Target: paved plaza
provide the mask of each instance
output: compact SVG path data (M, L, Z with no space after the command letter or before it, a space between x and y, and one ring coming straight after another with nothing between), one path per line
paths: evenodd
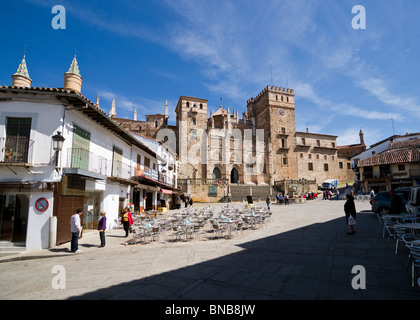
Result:
M0 299L39 299L43 300L66 299L213 300L359 300L377 299L384 300L407 300L420 298L420 289L411 287L411 269L406 270L408 251L401 245L398 254L394 254L395 243L392 239L386 249L387 239L378 234L378 222L367 201L356 202L357 218L356 235L348 236L343 211L344 201L318 199L305 204L284 205L272 204L273 215L270 223L255 230L248 230L232 239L212 239L212 233L207 233L202 240L155 242L146 244L122 245L125 241L123 229L107 231L107 247L98 249L99 239L97 232L85 233L79 244L82 253L76 254L69 253L70 243L52 249L26 253L18 256L5 257L0 260ZM360 273L352 273L353 266L363 266L366 272L366 289L353 290L352 282ZM60 284L64 289L54 288L58 274L64 277ZM232 206L241 207L241 203L233 203ZM216 212L223 204L216 204ZM265 202L256 204L265 207ZM196 204L199 209L204 204Z

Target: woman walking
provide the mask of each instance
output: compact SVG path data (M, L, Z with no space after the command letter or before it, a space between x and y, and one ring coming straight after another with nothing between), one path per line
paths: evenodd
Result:
M128 235L130 227L133 223L132 215L129 208L127 206L124 213L122 217L121 222L125 231L126 232L125 237L128 237Z
M347 194L346 197L347 200L344 206L345 215L346 217L346 221L348 225L350 230L351 231L346 234L350 235L353 235L357 232L354 230L354 226L356 223L356 210L353 196L351 194Z
M99 220L98 227L99 232L100 240L101 243L100 248L105 247L105 238L106 220L106 213L103 211L100 212L101 219Z

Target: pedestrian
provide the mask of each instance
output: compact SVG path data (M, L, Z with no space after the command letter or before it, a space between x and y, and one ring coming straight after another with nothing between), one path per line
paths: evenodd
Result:
M266 199L267 207L270 211L270 197L268 194Z
M100 214L101 218L99 221L98 226L100 241L100 248L105 247L105 239L106 221L106 213L105 211L101 211Z
M289 205L289 196L287 193L285 196L285 205Z
M337 188L337 193L336 191L337 196L337 200L339 200L339 195L340 193L338 189Z
M128 235L130 228L133 223L133 221L131 213L129 208L127 206L125 210L125 211L122 216L121 221L121 222L126 233L125 232L125 237L128 237Z
M393 214L400 214L406 211L405 210L404 204L401 198L398 194L395 193L395 191L391 189L389 192L390 196L390 213Z
M354 229L354 225L356 221L356 210L353 196L351 194L347 194L346 197L347 200L344 206L344 208L346 219L347 225L349 226L350 232L346 233L349 235L353 235L357 232Z
M82 251L78 249L78 242L82 228L81 224L80 217L83 213L83 210L79 209L78 209L75 214L72 215L70 221L72 237L71 242L71 252L74 253L79 253Z

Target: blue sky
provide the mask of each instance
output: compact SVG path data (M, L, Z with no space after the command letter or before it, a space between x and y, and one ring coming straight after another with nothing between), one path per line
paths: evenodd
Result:
M366 143L370 145L393 134L393 122L396 134L420 132L420 0L375 1L371 0L233 0L200 1L196 0L96 1L20 0L16 1L2 1L0 11L1 41L0 60L0 85L11 85L11 76L16 70L22 58L25 44L27 64L33 87L62 87L64 76L72 61L76 48L80 71L84 81L81 92L93 102L99 93L101 109L109 113L112 99L116 99L118 117L132 118L135 105L141 121L145 114L163 112L166 99L169 104L171 124L175 122L174 110L180 95L193 96L208 99L208 107L216 111L222 102L232 110L245 111L247 99L257 95L266 85L294 88L296 96L296 129L303 132L308 124L310 132L338 135L338 145L357 143L359 129L364 130ZM361 4L366 8L366 30L352 29L352 7ZM52 7L59 4L66 8L66 30L54 30L50 24L55 15L51 11Z

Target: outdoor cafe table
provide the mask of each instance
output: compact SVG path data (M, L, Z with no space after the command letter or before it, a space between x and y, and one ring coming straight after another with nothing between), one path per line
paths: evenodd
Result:
M420 230L420 223L407 223L405 224L398 224L399 227L402 227L412 229L413 231L416 230Z
M231 236L232 226L233 226L239 223L241 220L237 219L239 220L223 219L225 220L219 220L219 223L224 224L226 224L228 226L229 234L229 238L231 238Z

